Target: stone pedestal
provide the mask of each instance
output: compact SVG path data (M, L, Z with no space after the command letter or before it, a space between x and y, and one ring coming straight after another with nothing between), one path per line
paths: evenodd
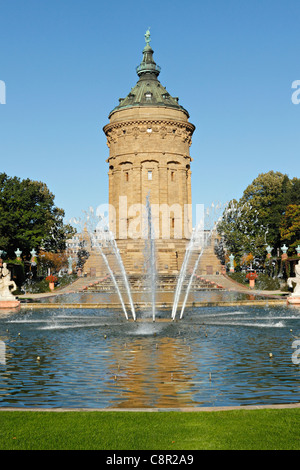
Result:
M1 300L0 298L0 310L3 309L14 309L19 307L20 305L20 301L16 300Z
M292 295L287 298L287 303L291 304L300 305L300 295Z

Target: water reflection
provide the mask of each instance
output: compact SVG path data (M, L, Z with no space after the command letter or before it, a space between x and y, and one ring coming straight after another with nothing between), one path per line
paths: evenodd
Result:
M6 363L6 347L4 342L2 341L0 341L0 364L5 365Z
M168 338L157 339L156 343L146 338L143 340L139 339L130 340L124 345L124 349L120 350L118 342L113 341L111 347L114 360L112 367L112 376L116 382L115 387L119 394L117 406L123 408L147 407L151 406L160 407L180 407L193 403L191 385L192 378L197 369L189 350L184 344L182 339ZM109 403L115 405L114 400Z

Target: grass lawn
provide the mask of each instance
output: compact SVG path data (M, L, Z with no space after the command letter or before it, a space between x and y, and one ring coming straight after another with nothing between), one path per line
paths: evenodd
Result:
M226 411L208 412L107 412L96 411L78 412L68 411L64 412L0 411L0 450L7 450L196 450L240 450L257 449L300 450L300 408L290 409L230 410Z

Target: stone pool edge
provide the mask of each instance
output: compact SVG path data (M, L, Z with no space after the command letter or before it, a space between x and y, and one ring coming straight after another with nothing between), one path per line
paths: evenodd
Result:
M42 408L38 407L34 408L23 407L0 407L0 411L8 411L15 412L13 411L36 412L213 412L218 411L241 410L245 410L276 409L285 409L300 408L300 403L292 403L290 404L279 404L253 405L231 406L202 407L190 407L168 408L97 408L68 408L64 407L52 408Z
M287 305L287 299L266 299L264 300L259 300L223 301L203 301L188 303L185 307L204 307L227 306L240 306L244 305L253 306L264 306ZM99 309L108 308L115 308L120 309L121 307L119 303L73 303L48 303L44 302L38 303L33 303L30 302L26 303L21 303L20 306L21 309L32 309L55 308L72 308L76 309L89 308ZM174 303L164 303L156 305L159 308L171 308ZM137 308L144 306L144 304L135 303Z

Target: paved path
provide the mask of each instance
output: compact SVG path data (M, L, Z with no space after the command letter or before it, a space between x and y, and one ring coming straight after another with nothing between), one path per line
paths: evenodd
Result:
M248 287L238 283L227 276L222 274L220 275L212 275L200 276L220 286L224 289L228 291L243 292L241 293L249 294L269 296L277 296L285 294L280 290L274 291L264 291L253 289L249 289ZM87 287L93 284L100 282L102 278L96 277L81 277L75 281L71 284L63 288L58 289L53 292L34 294L30 294L30 293L18 296L19 299L29 298L30 299L39 299L44 298L51 297L64 294L68 294L76 292L81 292Z
M271 296L285 295L283 294L289 295L289 292L285 293L279 290L274 290L270 291L264 290L252 289L233 280L225 275L205 275L204 278L213 282L221 286L226 290L258 295L273 295Z
M42 293L38 293L34 294L30 293L22 295L18 295L19 300L20 299L28 298L33 299L37 299L51 297L59 295L66 294L83 291L87 287L94 283L98 283L102 278L92 277L83 277L79 278L72 283L67 286L60 289L57 289L53 292Z

